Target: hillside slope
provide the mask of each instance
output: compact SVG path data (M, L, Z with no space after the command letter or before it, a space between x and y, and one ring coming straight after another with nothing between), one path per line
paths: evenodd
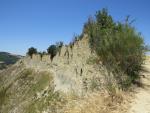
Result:
M57 56L51 61L49 55L46 55L41 59L39 55L33 55L32 59L28 56L19 60L16 64L1 72L0 73L0 112L5 113L36 113L40 112L40 113L44 112L49 113L62 113L63 108L67 105L69 98L76 98L80 98L86 95L87 91L88 92L94 91L95 88L102 89L103 80L104 76L102 76L105 68L101 67L101 69L97 65L92 62L96 56L92 54L88 44L88 40L85 35L83 39L75 43L72 49L68 46L63 46L61 50L61 54L57 54ZM97 83L95 82L97 79Z
M18 55L13 55L9 53L5 52L0 52L0 69L2 69L6 67L8 65L16 63L16 62L22 57Z
M115 83L112 76L105 76L109 74L104 66L99 64L99 65L96 64L97 60L96 59L97 56L93 53L92 54L88 43L88 39L86 34L83 39L76 42L73 48L69 46L62 46L61 53L56 55L52 62L49 55L44 55L41 59L40 55L33 55L32 59L28 56L21 59L15 64L4 70L0 72L0 113L127 113L131 111L129 111L128 94L126 92L122 92L116 89L113 89L109 83ZM131 109L136 109L137 106L139 106L142 101L142 96L139 95L142 93L137 93L140 97L137 100L137 105L130 103ZM149 98L146 97L144 103L140 107L144 108L145 106L149 107ZM111 95L106 89L106 83L107 87L112 89ZM148 96L150 92L145 92L144 88L139 90L140 91L144 90L144 91ZM146 88L149 88L148 84ZM139 111L134 113L140 113Z

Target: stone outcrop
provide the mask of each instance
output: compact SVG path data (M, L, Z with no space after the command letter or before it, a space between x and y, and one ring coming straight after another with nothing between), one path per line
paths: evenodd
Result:
M42 71L44 70L53 73L55 86L55 90L60 90L65 92L72 91L72 90L80 94L82 94L84 90L82 88L87 89L88 85L92 84L90 80L98 77L100 78L102 74L102 70L100 70L100 68L93 64L88 64L88 61L92 58L96 57L96 55L92 54L88 43L88 39L87 36L84 36L84 38L74 43L74 45L72 48L68 45L69 46L63 46L61 49L60 54L58 53L54 58L52 62L50 59L50 55L44 55L41 60L41 58L40 55L33 55L32 59L29 57L25 57L22 61L25 65L28 68L32 68L37 70L38 71Z

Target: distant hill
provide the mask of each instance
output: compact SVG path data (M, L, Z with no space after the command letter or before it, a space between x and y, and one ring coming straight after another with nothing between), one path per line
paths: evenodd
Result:
M22 56L18 55L14 55L10 53L4 52L0 52L0 69L6 68L8 65L16 63Z

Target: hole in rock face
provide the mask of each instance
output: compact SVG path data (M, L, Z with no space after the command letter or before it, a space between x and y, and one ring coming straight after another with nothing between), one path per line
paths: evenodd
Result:
M82 67L81 69L80 76L82 76L83 71Z

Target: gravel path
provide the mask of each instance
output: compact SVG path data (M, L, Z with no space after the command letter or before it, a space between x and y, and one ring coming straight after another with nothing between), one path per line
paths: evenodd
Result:
M131 110L130 108L129 113L150 113L150 60L145 62L147 63L144 65L145 70L146 71L142 72L143 77L142 80L143 87L137 88L135 92L135 97L132 102L130 106L131 106Z

